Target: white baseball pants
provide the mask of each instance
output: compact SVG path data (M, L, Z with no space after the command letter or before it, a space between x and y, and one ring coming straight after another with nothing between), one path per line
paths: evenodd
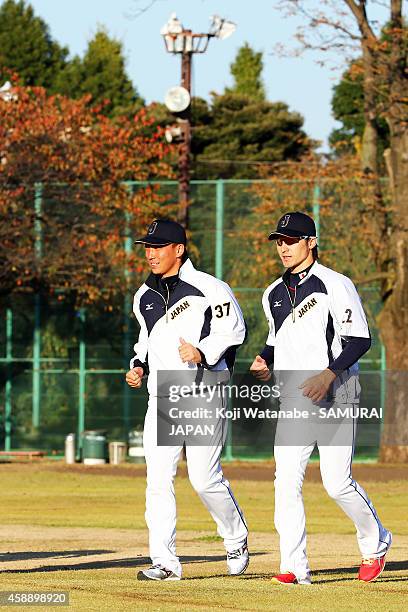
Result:
M161 564L178 575L182 574L181 564L176 554L176 504L174 482L178 463L183 446L157 446L157 405L155 397L150 397L145 420L143 440L147 471L146 506L145 518L149 531L149 544L150 554L153 564ZM189 480L216 523L219 536L223 538L226 551L231 552L243 546L247 539L248 531L244 517L232 493L228 481L224 478L220 461L222 446L186 446L186 454Z
M328 494L353 522L356 528L358 544L362 557L378 557L384 555L391 543L391 533L384 528L379 519L375 509L366 492L352 477L351 468L354 446L354 436L355 424L354 420L349 425L350 444L340 446L319 444L316 440L307 445L302 446L290 445L291 446L275 445L274 454L276 464L275 483L275 526L280 536L281 572L289 571L295 574L298 580L310 579L310 569L306 554L306 541L305 514L302 493L303 482L308 461L317 442L320 456L320 470L323 484Z

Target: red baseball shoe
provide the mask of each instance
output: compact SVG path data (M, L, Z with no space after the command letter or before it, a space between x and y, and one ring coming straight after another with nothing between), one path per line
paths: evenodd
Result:
M293 584L297 584L297 580L295 575L291 572L284 572L286 573L279 574L274 576L271 580L274 583L288 585Z
M385 554L381 557L377 558L364 558L362 561L359 572L358 578L360 581L369 582L376 580L382 572L385 566Z
M298 580L295 575L291 572L285 572L274 576L270 581L276 584L289 585L293 584L306 585L311 585L311 580L309 576L301 580Z

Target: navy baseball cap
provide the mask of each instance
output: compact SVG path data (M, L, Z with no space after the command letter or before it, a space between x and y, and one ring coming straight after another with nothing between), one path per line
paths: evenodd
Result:
M134 244L139 244L139 243L156 246L166 246L170 244L181 244L186 245L187 240L186 237L186 233L183 227L178 223L174 221L166 219L156 219L148 227L146 235L136 240Z
M281 236L297 238L308 237L316 237L316 228L314 220L308 215L304 213L295 211L297 212L288 212L279 219L276 230L269 235L269 240L275 240Z

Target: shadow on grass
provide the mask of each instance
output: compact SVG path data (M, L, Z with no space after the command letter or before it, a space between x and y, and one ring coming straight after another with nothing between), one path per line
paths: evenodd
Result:
M26 574L48 572L90 570L120 568L136 568L152 564L149 557L145 557L144 557L98 561L94 560L89 562L76 563L71 565L67 564L60 564L44 566L32 568L0 570L0 574L10 573L21 574ZM207 563L225 561L225 555L210 556L206 555L196 556L181 556L179 560L183 563ZM114 551L82 551L83 555L92 554L108 554ZM52 558L62 554L57 552L51 552L47 553L38 553L40 559L42 554ZM263 552L252 553L252 556L267 554ZM21 555L25 554L29 555L31 553L18 553ZM80 554L81 551L74 551Z
M63 557L66 558L72 558L90 555L107 554L111 554L115 552L111 550L98 549L96 550L86 550L64 551L31 551L7 553L0 553L0 563L24 560L35 559Z
M250 574L246 573L238 576L229 576L224 573L222 574L215 574L203 576L183 577L183 581L188 581L205 580L217 578L229 578L234 581L241 580L249 580L253 579L264 580L270 580L273 575L272 573L268 574L258 573L260 574ZM259 554L266 554L264 553L256 553Z

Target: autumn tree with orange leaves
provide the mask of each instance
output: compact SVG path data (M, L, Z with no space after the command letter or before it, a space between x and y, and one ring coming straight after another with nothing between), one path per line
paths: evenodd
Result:
M44 89L13 87L12 95L0 100L0 292L3 297L19 292L70 293L77 305L100 301L110 303L114 296L125 292L130 273L142 273L143 255L126 255L124 246L126 236L133 237L145 229L147 223L157 214L172 214L172 208L149 181L172 176L168 161L169 151L159 131L148 137L146 128L149 121L142 110L133 118L118 118L113 122L97 109L90 109L87 98L75 101L59 96L49 96ZM146 181L135 189L125 181ZM132 288L138 279L133 277Z

